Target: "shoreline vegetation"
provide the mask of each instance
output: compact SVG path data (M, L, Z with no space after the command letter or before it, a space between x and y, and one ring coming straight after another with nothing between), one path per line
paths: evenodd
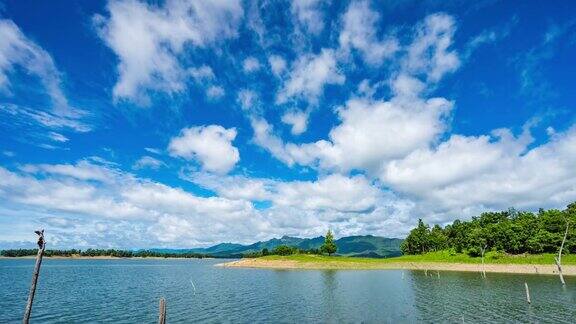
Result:
M486 255L484 267L480 259L463 254L452 255L446 251L432 252L421 255L410 255L383 259L311 255L297 255L281 256L273 255L256 258L246 258L229 262L217 264L217 266L231 268L252 268L286 270L396 270L400 269L430 271L452 271L475 272L481 273L483 268L485 272L500 273L536 274L557 275L557 268L554 262L554 254L504 256L495 254ZM568 255L563 260L563 274L567 276L576 276L576 255Z
M168 253L146 250L131 251L129 250L103 249L88 249L83 251L75 249L67 250L50 250L48 249L44 251L43 257L47 258L62 259L117 259L140 258L154 258L158 259L173 258L194 258L198 259L207 258L215 258L215 256L196 253ZM38 250L36 249L9 249L0 251L0 258L35 258Z

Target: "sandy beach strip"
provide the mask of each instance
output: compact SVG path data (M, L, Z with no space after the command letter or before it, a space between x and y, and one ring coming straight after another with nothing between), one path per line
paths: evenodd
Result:
M341 262L337 261L331 262L306 262L291 260L276 260L252 259L247 258L216 265L221 267L236 268L252 268L297 270L298 269L321 270L385 270L400 269L438 271L454 271L479 272L483 269L481 264L450 263L436 262L355 262L351 261ZM493 273L541 274L550 275L557 274L557 267L553 265L517 264L485 264L485 271ZM562 267L563 274L567 276L576 276L576 265L567 265Z

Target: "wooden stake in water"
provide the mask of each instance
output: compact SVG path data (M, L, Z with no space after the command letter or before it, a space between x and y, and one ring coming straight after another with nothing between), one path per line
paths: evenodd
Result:
M33 302L35 294L36 287L41 265L43 256L45 250L44 229L36 231L34 232L39 236L37 244L38 244L38 249L35 266L32 279L29 295L24 315L23 322L24 324L28 324L30 319Z
M160 299L159 308L159 319L158 323L161 324L165 324L166 322L166 308L165 299L163 298Z
M525 281L525 285L526 295L527 301L530 305L531 303L530 294L528 285Z

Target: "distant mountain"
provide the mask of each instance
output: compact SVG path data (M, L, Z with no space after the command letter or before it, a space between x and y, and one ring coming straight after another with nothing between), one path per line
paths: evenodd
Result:
M309 239L286 236L265 241L261 241L248 245L229 243L222 243L206 248L180 249L152 249L153 251L175 253L201 253L219 257L240 257L246 254L261 251L266 248L270 251L280 245L286 245L295 247L305 250L316 248L320 248L325 239L322 236ZM370 257L379 258L401 256L400 245L403 239L381 237L369 235L363 236L351 236L341 238L335 241L338 248L338 255L361 257Z

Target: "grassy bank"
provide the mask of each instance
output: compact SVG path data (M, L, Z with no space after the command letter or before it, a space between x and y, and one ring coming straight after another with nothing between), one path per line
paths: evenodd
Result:
M222 267L243 268L296 269L324 269L347 270L369 270L400 269L423 270L480 272L484 268L486 272L534 274L556 274L557 269L554 263L554 255L550 254L514 256L495 253L491 253L486 256L485 266L481 266L481 258L476 258L463 254L456 254L448 252L434 252L421 255L414 255L383 259L345 257L333 257L314 255L267 256L258 258L248 258L221 264ZM563 257L563 271L565 275L572 276L576 275L576 255L568 255Z
M263 260L286 260L305 263L308 262L315 262L319 263L328 262L358 263L375 264L398 263L408 263L421 262L477 264L481 264L481 257L471 257L466 254L460 254L447 251L441 251L439 252L431 252L420 255L407 255L399 257L382 259L366 258L355 258L349 257L309 255L273 256L268 256L259 258ZM543 265L550 264L554 265L554 254L541 254L533 255L529 254L521 255L509 255L493 252L487 252L485 258L485 264L539 264ZM576 255L572 254L562 256L562 264L569 265L576 265Z

